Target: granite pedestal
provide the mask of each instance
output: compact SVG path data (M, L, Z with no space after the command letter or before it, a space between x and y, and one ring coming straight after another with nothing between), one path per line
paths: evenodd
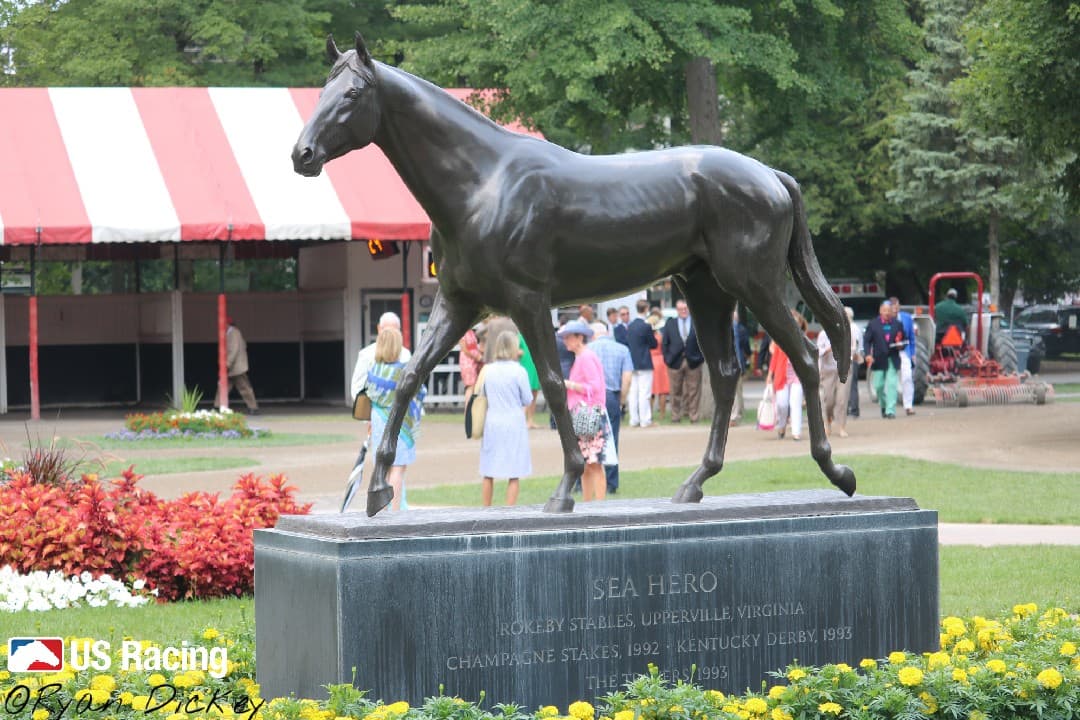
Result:
M579 504L573 515L550 515L531 507L479 510L420 510L369 519L360 514L281 517L276 528L255 532L255 587L258 679L264 696L325 697L324 684L347 682L356 668L356 685L382 700L418 703L439 691L473 700L484 690L489 702L513 702L529 707L595 698L618 689L653 663L668 679L689 679L728 692L760 688L768 673L796 660L804 664L849 663L903 649L928 652L937 646L939 621L937 516L905 498L846 496L822 490L709 497L700 504L676 505L662 499Z

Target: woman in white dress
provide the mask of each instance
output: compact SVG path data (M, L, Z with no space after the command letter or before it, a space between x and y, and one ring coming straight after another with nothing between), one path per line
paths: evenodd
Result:
M515 505L519 490L519 478L530 475L532 471L528 430L524 411L533 399L526 371L518 361L520 351L517 333L505 331L489 341L493 346L493 360L484 366L482 392L487 398L487 408L481 442L480 472L483 477L482 496L484 506L491 506L493 497L494 477L507 478L506 505Z

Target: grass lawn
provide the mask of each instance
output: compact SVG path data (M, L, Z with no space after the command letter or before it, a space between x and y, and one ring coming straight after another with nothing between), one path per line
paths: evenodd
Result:
M1080 566L1080 547L1024 546L987 548L964 546L947 546L940 549L941 614L962 616L981 615L990 617L1006 613L1014 604L1034 602L1043 608L1055 605L1074 612L1080 609L1080 591L1075 582L1075 569ZM254 602L252 598L183 602L132 608L85 608L39 612L0 613L0 637L35 635L82 636L116 641L125 636L169 644L191 639L208 627L223 629L254 623Z
M184 448L231 448L318 445L344 443L356 444L355 435L300 433L274 433L266 437L242 439L214 439L180 438L147 439L134 441L115 440L97 436L80 437L74 440L62 438L57 441L57 447L74 447L113 450Z
M207 627L228 628L254 623L254 600L250 597L215 600L151 604L135 608L82 608L36 612L0 613L0 634L4 638L22 635L45 635L90 637L113 641L114 646L125 636L140 640L150 640L165 644L178 644L184 640L190 640Z
M115 477L132 465L139 474L150 475L231 469L231 468L254 467L260 465L259 461L252 458L222 456L216 457L143 457L129 460L119 459L111 459L106 463L104 475L108 477Z
M974 522L1040 524L1071 524L1077 521L1076 508L1080 507L1080 473L1041 473L986 470L891 456L860 455L837 460L848 463L856 470L860 494L914 497L921 508L938 510L941 522ZM722 472L706 484L706 493L729 494L830 487L814 463L803 457L727 462ZM621 472L619 498L669 498L693 469L686 467ZM409 501L417 505L471 506L480 504L480 484L409 489ZM545 502L557 485L557 477L523 479L519 504L537 504ZM502 498L502 482L497 482L496 499Z

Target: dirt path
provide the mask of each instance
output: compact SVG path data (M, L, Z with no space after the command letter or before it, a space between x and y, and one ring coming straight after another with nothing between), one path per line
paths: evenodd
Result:
M834 453L843 455L903 453L911 457L980 467L1051 472L1080 471L1080 402L1063 401L1045 406L1021 405L959 409L922 406L917 415L888 422L870 412L849 423L850 438L833 440ZM259 463L249 470L264 475L284 473L306 501L314 502L317 510L331 510L340 500L344 480L355 459L362 424L350 420L344 410L309 407L273 410L255 420L255 424L279 433L341 434L356 437L355 441L296 447L149 450L136 447L108 453L138 466L142 458L223 455L252 458ZM416 464L408 470L410 487L477 482L478 443L466 440L458 418L432 417L425 420ZM620 454L623 468L632 470L666 466L691 466L700 461L708 431L706 424L624 429ZM16 418L0 419L0 439L8 456L20 458L28 434L47 442L53 433L66 437L98 437L121 428L123 412L66 413L64 418L32 423ZM808 441L778 441L775 435L744 426L732 429L727 446L727 460L801 456L811 463ZM168 498L193 490L227 491L243 469L147 476L141 484ZM555 432L540 429L531 433L535 475L558 475L562 470L561 452ZM755 383L749 383L748 395L755 394Z

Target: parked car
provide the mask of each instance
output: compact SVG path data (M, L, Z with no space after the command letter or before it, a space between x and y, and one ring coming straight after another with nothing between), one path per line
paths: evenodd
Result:
M1046 354L1045 344L1040 334L1036 331L1018 327L1014 327L1010 331L1017 354L1019 371L1026 370L1033 375L1039 374L1041 368L1041 364Z
M1046 357L1054 358L1064 353L1080 353L1080 306L1060 305L1036 305L1024 309L1014 317L1014 327L1035 331L1040 335L1045 345Z

